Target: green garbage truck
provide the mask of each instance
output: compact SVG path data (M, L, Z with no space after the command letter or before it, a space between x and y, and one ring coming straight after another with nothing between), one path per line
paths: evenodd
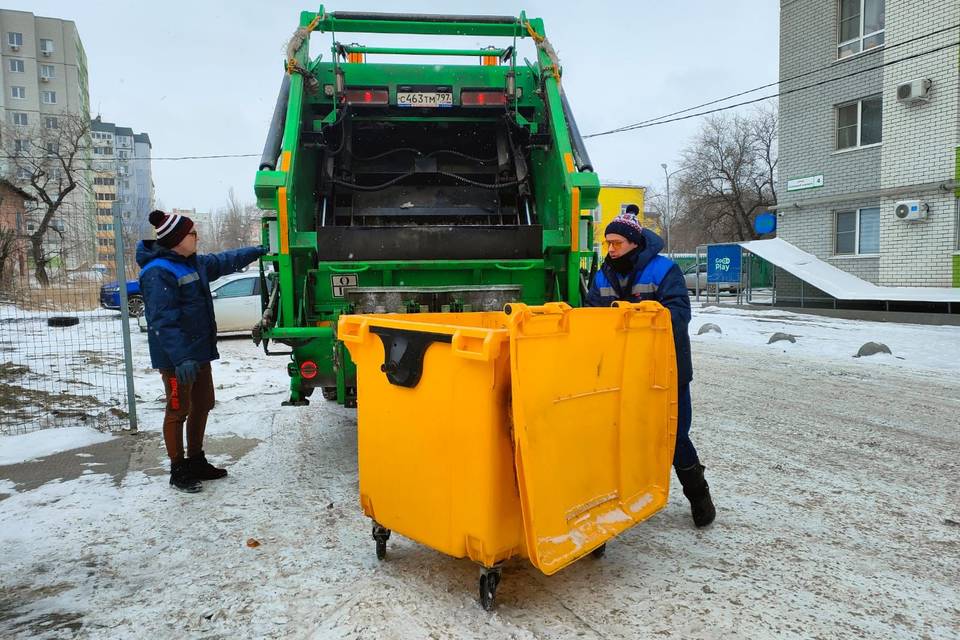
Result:
M335 332L341 314L492 311L511 301L535 305L561 300L578 307L594 265L591 218L581 213L595 208L600 186L563 90L562 68L541 19L518 16L394 14L329 11L304 12L287 48L283 78L255 180L256 203L264 210L263 237L272 250L262 261L263 317L253 334L268 354L289 357L290 404L304 404L318 387L325 399L355 404L356 369ZM387 39L390 46L379 46L368 38ZM476 49L449 46L466 40ZM312 57L310 44L324 43Z

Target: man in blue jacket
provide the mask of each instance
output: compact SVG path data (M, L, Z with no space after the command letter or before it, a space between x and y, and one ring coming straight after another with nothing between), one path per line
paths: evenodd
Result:
M217 332L209 283L224 275L238 271L267 253L262 247L250 247L209 255L196 255L197 234L192 220L185 216L156 210L150 213L149 220L156 230L157 240L144 240L138 243L136 259L141 268L140 285L144 299L151 363L162 375L166 396L163 437L171 465L170 485L179 490L192 493L201 490L201 481L223 478L228 471L213 466L206 460L202 446L207 417L215 402L210 362L219 358L216 346ZM184 451L183 434L185 421L187 436L186 457Z
M690 502L693 521L698 528L709 525L715 519L715 510L701 463L689 434L692 418L692 406L689 386L692 379L692 365L688 327L691 316L689 295L682 272L672 260L659 254L664 245L663 240L651 230L642 227L636 217L640 210L631 204L624 213L614 219L604 230L609 251L589 290L584 306L609 306L616 300L635 302L654 299L670 311L676 352L678 379L678 429L673 466L682 485L684 493Z

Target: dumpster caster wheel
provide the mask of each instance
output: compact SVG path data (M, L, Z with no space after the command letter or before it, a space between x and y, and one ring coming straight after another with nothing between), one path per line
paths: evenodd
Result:
M591 556L596 559L600 559L600 558L604 557L606 549L606 545L605 543L595 549L591 552Z
M376 553L378 560L385 560L387 548L386 545L391 533L390 530L374 522L372 534L376 544Z
M493 611L496 594L501 578L501 569L497 567L490 569L482 568L479 583L480 603L484 610L489 611Z

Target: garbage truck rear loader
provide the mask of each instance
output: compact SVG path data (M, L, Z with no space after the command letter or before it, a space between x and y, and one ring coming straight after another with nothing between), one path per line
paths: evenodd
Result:
M580 211L594 209L600 187L561 86L562 70L540 19L521 16L464 16L331 12L302 12L299 27L289 45L281 87L255 182L258 206L267 211L262 232L272 251L264 260L264 318L254 332L268 353L289 355L290 403L303 405L318 387L326 399L355 403L356 369L335 331L340 315L353 313L495 311L512 301L535 305L556 300L579 306L593 254L591 220ZM363 34L430 36L449 44L456 35L473 44L481 37L498 40L488 48L374 47L355 43ZM317 55L310 55L310 37L325 44ZM522 45L530 49L531 60L517 52Z

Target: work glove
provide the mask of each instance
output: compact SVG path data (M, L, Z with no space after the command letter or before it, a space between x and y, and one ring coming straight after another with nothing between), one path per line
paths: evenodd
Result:
M181 385L191 385L196 381L199 370L199 364L193 360L186 360L176 366L175 371L176 378Z

